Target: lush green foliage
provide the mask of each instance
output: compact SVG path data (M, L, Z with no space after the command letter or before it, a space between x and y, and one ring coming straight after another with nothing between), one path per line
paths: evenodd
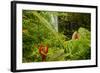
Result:
M78 17L78 14L78 13L69 13L53 12L39 11L23 10L23 31L22 29L23 37L23 60L21 60L25 63L26 62L38 62L42 61L41 55L40 55L39 51L39 47L41 44L45 46L48 46L48 52L46 57L46 61L58 61L73 60L77 60L90 59L91 54L90 37L90 14L81 14L80 12ZM77 21L78 19L78 25L80 26L74 28L77 28L77 30L75 29L73 30L70 32L70 29L68 32L68 29L64 27L66 26L65 25L70 25L64 22L65 21L70 21L68 20L73 21ZM76 30L80 35L80 39L74 40L71 39L72 31L75 32ZM58 17L58 26L60 26L63 28L58 28L58 32L56 29L58 27L54 25L57 24L53 21L57 18L55 17ZM83 17L87 19L88 19L86 22L84 18L84 21L80 20L79 19ZM77 19L74 17L72 17L73 14L75 14L77 15ZM87 26L84 27L83 25L83 21ZM65 32L69 33L67 34L69 35L63 33ZM81 21L82 23L79 25L79 24ZM70 15L70 18L67 17L69 17Z

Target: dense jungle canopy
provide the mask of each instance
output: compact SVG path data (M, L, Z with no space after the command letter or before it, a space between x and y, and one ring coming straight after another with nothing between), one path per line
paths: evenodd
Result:
M87 13L83 13L65 12L61 12L45 11L41 11L27 10L23 10L22 17L22 26L23 46L22 50L23 54L22 56L23 60L22 61L23 63L32 62L41 62L42 60L41 54L39 52L39 47L42 45L48 47L48 52L46 56L46 60L44 61L60 61L77 60L86 60L91 58L91 26L91 14ZM76 33L79 34L79 39L72 39L72 36L74 32L78 32Z

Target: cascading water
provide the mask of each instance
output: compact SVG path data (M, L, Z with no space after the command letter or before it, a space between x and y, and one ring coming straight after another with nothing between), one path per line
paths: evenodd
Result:
M52 14L51 15L51 23L53 27L55 30L56 31L58 32L58 17L56 15Z

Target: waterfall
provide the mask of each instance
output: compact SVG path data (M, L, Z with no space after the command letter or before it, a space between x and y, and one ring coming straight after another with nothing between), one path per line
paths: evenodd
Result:
M51 23L53 27L55 30L56 31L58 32L58 19L57 14L56 16L53 12L51 15Z

